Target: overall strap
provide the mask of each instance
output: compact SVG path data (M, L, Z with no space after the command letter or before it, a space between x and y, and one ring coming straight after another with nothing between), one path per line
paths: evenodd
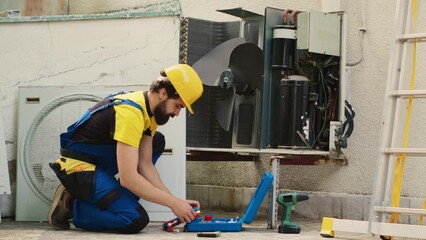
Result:
M110 98L110 100L111 102L96 109L89 113L92 114L93 114L97 112L105 109L111 106L119 105L124 104L132 106L138 109L143 113L143 110L141 106L135 102L129 99L114 98Z
M92 111L88 111L75 123L71 126L73 129L77 129L80 125L87 121L91 116L93 114L97 112L105 109L112 106L124 104L132 106L138 109L143 113L143 110L141 106L137 103L129 99L123 99L119 98L109 97L110 103L104 105ZM113 95L114 96L118 94Z

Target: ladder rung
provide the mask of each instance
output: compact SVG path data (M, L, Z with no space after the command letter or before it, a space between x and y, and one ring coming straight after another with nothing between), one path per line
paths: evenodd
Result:
M426 98L426 90L396 90L398 91L393 91L391 92L391 96L400 97L409 97L411 96L419 98Z
M383 151L383 153L390 154L403 154L415 156L426 156L426 148L385 148Z
M403 41L413 40L417 40L424 41L426 40L426 33L417 33L413 34L405 34L401 35L399 39Z
M401 213L409 215L426 215L426 209L407 208L386 207L377 206L375 206L374 209L377 212L397 213Z

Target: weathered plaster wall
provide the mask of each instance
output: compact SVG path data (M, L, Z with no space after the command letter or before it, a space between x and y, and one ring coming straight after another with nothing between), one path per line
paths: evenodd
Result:
M363 0L357 1L341 0L341 9L346 11L348 16L347 59L349 65L346 71L350 88L348 98L356 110L355 129L353 134L349 141L349 146L345 151L348 161L348 166L281 166L281 188L305 191L339 193L371 194L378 151L378 145L380 138L381 121L391 42L395 5L395 1L379 0L373 1ZM270 168L267 156L263 156L260 162L187 162L187 183L192 186L201 185L232 186L241 187L255 187L264 171ZM322 0L299 1L295 0L286 1L270 0L266 1L244 0L229 1L225 0L181 0L180 4L183 16L220 21L228 21L237 19L214 10L239 7L262 14L266 6L283 9L312 10L321 10ZM136 10L141 6L152 5L154 1L95 1L68 0L69 14L80 14L118 11L123 9ZM403 187L403 195L414 197L426 197L426 190L422 183L426 181L424 158L417 158L412 161L407 161ZM425 105L416 102L413 115L410 146L424 147L426 132L423 126L426 121ZM425 61L425 47L419 44L418 51L418 81L417 88L426 88L426 83L420 84L421 76L425 76L425 69L421 67ZM14 134L8 133L7 143L8 161L14 160L16 139ZM363 38L360 38L359 27L365 27L366 31ZM8 108L7 104L2 97L2 107ZM419 14L425 12L424 6L420 6ZM11 178L15 171L11 165ZM420 32L425 24L419 24ZM423 16L419 22L425 22ZM6 121L16 121L13 118ZM5 7L0 3L0 8Z
M0 204L2 216L13 216L15 212L16 179L17 166L18 118L18 87L32 85L40 86L97 85L115 85L148 83L157 78L160 70L165 66L172 65L178 61L179 51L179 30L180 24L178 16L180 8L149 9L141 7L139 17L126 19L121 18L105 19L109 16L122 16L114 13L94 16L90 19L81 15L81 19L73 21L61 21L61 17L51 16L51 21L32 21L36 18L26 18L26 22L0 22L0 29L0 76L0 105L4 121L6 148L12 188L12 195L0 195ZM184 160L185 154L183 148L179 148L180 159ZM180 127L171 132L184 134L184 129ZM167 6L179 7L178 1L170 2ZM180 122L180 126L185 124L183 115L175 122ZM157 17L145 17L152 16L155 11ZM184 176L184 171L179 171ZM183 176L180 182L184 182Z

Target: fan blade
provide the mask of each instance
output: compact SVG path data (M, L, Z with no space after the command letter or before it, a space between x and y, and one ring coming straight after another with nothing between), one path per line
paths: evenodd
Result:
M229 68L239 73L238 78L234 78L234 82L237 86L237 93L240 94L247 90L247 83L252 90L257 89L261 90L262 84L262 78L264 65L263 60L263 51L256 45L252 43L245 43L236 47L232 52L230 58L229 64Z
M229 131L232 119L235 98L236 92L236 87L232 87L226 90L226 95L225 99L218 102L216 106L216 117L220 125L224 130Z
M202 80L203 84L210 86L218 86L219 78L221 74L228 66L231 53L234 48L241 44L245 43L245 38L234 38L223 43L214 48L192 65L192 66L198 74Z

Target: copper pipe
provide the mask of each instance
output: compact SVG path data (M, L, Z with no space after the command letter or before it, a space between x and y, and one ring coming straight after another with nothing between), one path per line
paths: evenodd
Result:
M291 19L290 21L291 25L296 25L297 23L297 14L300 14L298 13L303 12L301 11L296 10L292 12L291 15Z
M282 20L283 25L287 25L287 17L288 13L292 13L294 11L290 9L285 9L287 10L284 10L282 18L283 22Z

